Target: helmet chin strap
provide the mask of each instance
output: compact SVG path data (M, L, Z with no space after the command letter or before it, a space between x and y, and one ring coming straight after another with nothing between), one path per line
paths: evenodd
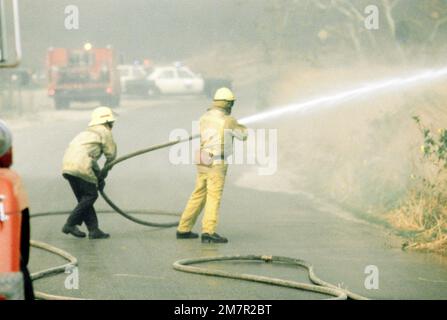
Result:
M112 129L113 127L114 122L107 122L104 124L107 128Z
M216 100L218 101L214 100L212 108L213 108L224 111L227 115L231 114L233 105L234 105L234 101Z
M232 109L234 105L234 101L230 101L226 102L228 103L226 108L225 109L228 115L230 115L232 113Z

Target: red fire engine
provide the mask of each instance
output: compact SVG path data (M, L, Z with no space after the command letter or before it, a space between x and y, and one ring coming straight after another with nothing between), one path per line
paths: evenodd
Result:
M114 107L118 106L120 101L120 83L113 49L109 48L93 48L91 44L87 43L83 49L51 48L48 50L47 61L49 85L48 86L48 95L54 98L55 107L58 109L64 109L70 107L70 102L77 101L81 102L98 101L103 105Z

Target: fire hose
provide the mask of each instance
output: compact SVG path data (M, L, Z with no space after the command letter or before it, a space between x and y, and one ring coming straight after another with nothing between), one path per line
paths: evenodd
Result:
M194 139L200 137L197 135L188 137L187 139L180 139L169 142L168 143L160 144L131 153L116 159L104 167L99 175L106 176L108 172L116 165L122 162L141 155L161 149L165 148L184 142L190 141ZM119 214L125 218L135 223L146 226L168 228L177 226L179 222L169 223L156 223L142 220L135 217L127 213L115 204L107 195L103 190L99 190L99 192L107 204L114 210Z
M64 273L78 266L78 261L76 257L61 249L44 242L34 240L30 240L30 245L35 248L48 252L61 258L67 261L67 263L39 271L31 274L31 278L33 282L44 278ZM36 291L35 295L37 299L48 300L86 300L66 296L62 296L50 294L38 291ZM66 215L71 213L71 211L54 211L52 212L44 212L32 214L31 218L35 219L36 218ZM178 216L180 214L161 211L135 210L131 210L135 214ZM96 212L102 214L117 213L114 210L99 210ZM154 222L153 225L157 225Z
M331 284L322 280L316 276L312 265L303 260L288 257L257 255L233 255L229 256L220 256L195 258L178 260L173 265L174 270L189 273L248 281L312 292L330 296L334 299L342 300L349 299L363 300L367 298ZM248 274L241 274L233 273L221 270L215 270L194 266L192 265L210 262L217 262L220 261L256 261L261 262L287 264L306 269L308 273L308 277L312 284ZM66 272L67 269L75 267L78 265L77 259L69 253L63 250L42 242L31 240L31 246L54 254L68 261L66 264L36 272L31 275L33 281ZM157 145L126 155L115 160L103 168L102 174L106 174L117 164L134 157L195 139L198 136L191 136L186 139L181 139L162 144ZM100 194L113 210L125 218L135 223L152 227L160 227L164 228L175 227L179 223L156 223L138 219L120 208L108 197L106 193L102 190ZM36 292L36 298L40 299L61 300L80 300L77 298L54 295L41 292ZM46 212L33 214L32 218L67 214L70 212ZM156 211L134 210L133 213L147 214L178 215L174 213ZM111 212L109 211L97 211L101 213Z
M50 268L30 274L33 281L61 273L65 273L67 269L68 270L77 266L78 264L77 258L73 256L67 252L63 250L46 243L34 240L30 240L30 245L35 248L37 248L58 256L68 261L69 262L59 266ZM82 300L75 298L71 297L54 295L38 291L36 291L34 296L38 299L45 300Z

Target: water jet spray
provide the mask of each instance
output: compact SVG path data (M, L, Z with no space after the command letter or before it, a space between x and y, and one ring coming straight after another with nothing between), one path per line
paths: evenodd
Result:
M361 86L330 95L319 97L299 103L290 104L285 106L273 108L270 110L240 119L240 123L246 125L289 114L300 112L304 113L310 111L316 111L318 108L338 105L342 102L350 100L367 95L383 93L392 89L396 90L405 88L422 83L432 82L441 78L447 76L447 67L442 69L422 71L407 77L399 77L368 83Z

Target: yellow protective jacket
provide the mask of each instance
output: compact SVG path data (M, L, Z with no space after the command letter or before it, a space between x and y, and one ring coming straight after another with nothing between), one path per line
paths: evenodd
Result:
M201 152L206 152L210 154L213 160L212 164L222 163L229 156L233 153L233 139L236 138L240 140L246 140L248 135L246 127L238 123L236 119L228 114L224 108L212 107L200 118L200 144Z
M100 171L99 165L97 163L98 159L104 154L107 160L106 164L112 161L116 158L117 149L110 129L103 125L90 126L84 131L78 134L71 142L64 155L62 173L69 174L78 177L88 182L96 184L98 183L97 175Z

